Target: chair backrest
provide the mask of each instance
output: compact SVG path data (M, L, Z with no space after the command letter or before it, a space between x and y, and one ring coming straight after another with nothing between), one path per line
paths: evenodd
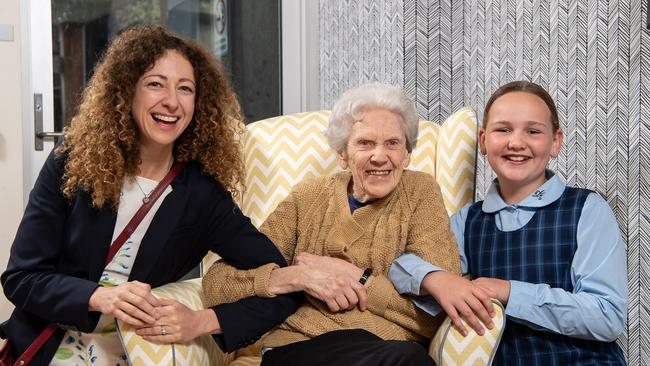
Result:
M247 125L247 132L243 140L246 171L246 191L239 203L244 214L251 218L253 224L258 227L275 208L288 194L294 185L307 177L331 174L340 170L335 152L329 147L324 133L328 124L329 111L316 111L279 116L258 121ZM459 110L441 124L420 120L418 142L412 153L409 169L426 172L434 176L440 185L445 205L450 215L472 200L474 196L477 135L477 119L474 110L466 107ZM214 260L213 256L204 260L204 268Z
M247 190L242 198L241 209L253 222L256 226L260 225L297 183L307 177L332 174L340 170L335 152L328 145L324 133L328 124L329 110L293 114L266 119L252 123L247 126L248 131L244 139ZM420 121L418 143L412 153L410 169L426 172L434 176L440 185L447 210L451 214L473 199L475 178L476 146L476 115L471 108L463 108L450 117L441 125L427 121Z

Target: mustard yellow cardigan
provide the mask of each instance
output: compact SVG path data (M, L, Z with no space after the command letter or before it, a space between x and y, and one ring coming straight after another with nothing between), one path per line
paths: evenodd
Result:
M311 338L329 331L352 328L366 329L384 339L422 341L432 336L438 322L415 308L411 300L397 293L387 276L392 261L404 252L414 253L429 262L449 271L460 273L459 255L438 185L429 174L406 170L394 191L387 196L358 209L351 214L347 197L351 176L348 171L307 180L299 184L265 221L260 230L270 238L290 264L296 254L304 252L341 258L362 268L373 267L373 274L368 283L368 309L362 312L357 308L342 312L331 312L321 300L308 296L297 312L262 338L262 346L276 347ZM217 262L203 278L203 287L208 307L250 296L272 297L268 289L269 274L278 265L270 264L251 270L238 270L222 262Z

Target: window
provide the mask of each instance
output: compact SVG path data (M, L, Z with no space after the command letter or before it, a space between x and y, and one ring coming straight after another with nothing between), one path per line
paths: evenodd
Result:
M279 0L52 0L53 72L54 98L54 126L57 131L70 122L75 113L83 90L93 71L95 65L111 39L124 28L136 24L161 24L174 31L196 40L208 47L222 59L240 99L246 120L251 121L280 114L281 106L280 52L279 35L280 31Z

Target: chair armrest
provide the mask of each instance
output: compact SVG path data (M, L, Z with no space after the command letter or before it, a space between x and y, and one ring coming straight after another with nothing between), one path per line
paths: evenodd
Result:
M217 362L223 355L216 343L209 335L199 337L185 344L156 344L147 341L135 333L135 329L117 319L118 334L124 350L128 358L129 365L177 365L203 365L222 364ZM204 310L201 278L171 283L151 290L155 297L176 300L193 310Z
M463 319L463 323L469 331L469 334L465 337L454 327L449 316L445 319L438 329L429 347L429 354L434 360L438 366L447 365L491 365L505 328L505 318L503 305L497 300L493 300L493 305L495 312L495 317L493 318L494 326L490 331L488 328L483 336L478 335Z

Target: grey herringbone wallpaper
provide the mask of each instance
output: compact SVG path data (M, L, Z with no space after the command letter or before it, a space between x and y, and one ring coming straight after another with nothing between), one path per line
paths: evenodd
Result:
M630 299L627 334L620 339L630 365L650 365L650 169L650 31L645 28L646 0L584 0L578 1L514 0L455 1L442 0L320 0L320 95L322 108L329 108L341 92L352 86L372 81L388 82L404 86L415 101L421 117L439 122L463 105L473 106L480 114L486 100L499 85L517 79L528 79L546 86L556 100L566 136L562 154L550 164L570 184L596 190L606 198L617 216L620 228L627 242ZM479 160L477 174L477 198L481 199L493 176L485 161Z

